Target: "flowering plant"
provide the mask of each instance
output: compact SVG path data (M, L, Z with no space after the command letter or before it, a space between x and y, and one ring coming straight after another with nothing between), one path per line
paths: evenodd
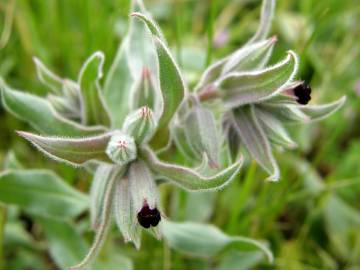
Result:
M324 105L308 105L311 98L311 87L296 78L299 59L295 52L289 51L283 60L272 66L267 66L277 37L267 38L275 4L275 0L264 0L259 30L243 47L206 68L194 90L190 91L160 29L140 1L133 1L130 28L122 43L102 86L104 54L97 51L87 59L80 71L77 81L61 78L53 73L38 59L34 58L39 80L49 89L49 94L44 98L12 89L2 80L0 85L4 107L17 117L27 122L41 135L21 131L17 132L47 156L57 161L84 168L94 174L90 193L90 219L96 237L85 259L70 269L80 269L86 267L99 252L111 224L112 212L125 241L133 242L136 248L140 248L142 230L151 231L159 240L162 235L171 243L183 237L176 234L177 230L201 232L202 228L197 225L182 226L168 221L162 208L157 186L165 182L170 182L188 191L214 191L222 188L238 176L243 162L242 150L246 149L250 155L269 175L268 180L277 181L280 177L279 167L272 153L272 146L295 147L296 143L291 139L284 126L288 122L307 122L324 118L340 108L346 98ZM273 256L264 244L251 239L238 237L233 239L211 227L211 238L217 236L222 244L219 249L233 242L241 243L249 248L261 249L271 262ZM170 151L177 151L186 157L192 166L188 167L170 162L166 154Z

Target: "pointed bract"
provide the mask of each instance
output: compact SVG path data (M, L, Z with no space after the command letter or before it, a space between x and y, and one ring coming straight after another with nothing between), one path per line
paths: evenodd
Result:
M105 59L104 53L98 51L91 55L86 61L81 69L79 76L78 83L80 87L81 99L81 109L82 123L86 125L101 125L109 127L111 122L108 110L107 110L100 86L99 81L103 76L103 66Z
M259 124L254 113L252 106L248 105L239 108L234 111L234 115L233 124L243 144L249 152L252 157L270 174L267 180L274 181L279 180L279 169L276 161L273 156L270 144L263 129Z
M242 158L237 162L215 175L210 177L206 177L201 175L197 172L189 168L184 167L163 162L159 160L153 152L147 148L142 149L141 156L145 159L147 163L153 171L182 188L192 191L212 191L223 188L225 186L238 176L243 161Z
M52 92L60 94L62 90L63 80L58 76L48 69L41 61L41 60L36 57L32 57L36 67L37 75L40 81L41 82L49 88Z
M203 107L199 104L195 104L188 113L187 117L185 121L185 134L190 146L197 154L197 159L200 160L204 152L207 156L211 167L218 167L220 146L219 143L218 133L216 125L216 121L214 115L210 110Z
M105 151L109 141L112 136L112 133L108 133L101 135L92 137L80 138L70 138L52 137L48 137L37 135L27 132L17 131L18 134L30 142L42 152L49 157L58 161L67 163L74 166L80 166L91 160L103 161L111 163L111 161L106 154Z
M222 78L217 84L217 88L221 89L220 93L223 99L225 104L228 108L232 108L251 103L258 103L271 98L282 91L288 82L289 83L293 79L297 71L298 65L297 55L293 52L289 51L288 56L282 61L276 65L266 69L252 72L248 72L232 73Z

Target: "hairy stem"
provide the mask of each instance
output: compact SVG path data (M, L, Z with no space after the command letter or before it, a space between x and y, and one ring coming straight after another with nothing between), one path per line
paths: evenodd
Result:
M219 93L217 89L212 85L208 85L210 86L206 86L203 90L200 91L198 95L198 99L201 101L205 101L217 98L219 97Z
M69 270L78 270L83 269L88 266L97 255L101 249L103 245L107 235L110 223L111 211L112 207L111 206L114 192L114 186L117 178L118 172L117 170L114 170L110 180L107 185L104 198L103 209L102 214L101 223L96 233L94 241L89 251L83 260L78 264L69 268Z

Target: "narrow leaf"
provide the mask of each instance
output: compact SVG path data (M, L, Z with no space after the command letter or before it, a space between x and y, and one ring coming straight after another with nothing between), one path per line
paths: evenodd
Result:
M100 86L99 81L103 76L103 66L105 57L102 52L96 52L89 57L82 67L79 75L78 84L80 85L81 101L81 107L82 123L86 125L97 125L110 126L110 117L105 104L104 98L103 98Z
M227 248L231 248L242 251L262 251L271 264L273 261L273 256L270 250L261 242L253 239L237 236L229 236L225 234L216 227L211 225L190 222L180 223L172 222L168 220L164 220L161 225L161 229L164 237L170 246L178 251L194 256L207 257L215 256L225 249Z
M284 60L269 68L257 71L240 73L232 73L222 78L216 85L223 91L220 91L221 94L227 107L232 108L251 103L257 103L269 99L282 91L286 85L291 81L297 72L298 64L297 56L294 52L289 51L287 56Z
M162 33L160 28L154 21L151 17L139 12L135 12L130 15L143 21L146 25L152 34L160 39L165 42L165 39Z
M246 45L235 52L229 56L229 59L224 66L222 72L222 76L230 72L237 71L247 71L256 70L264 67L267 63L271 55L273 47L277 40L276 36L267 40L261 41L248 45Z
M151 169L163 177L185 189L196 191L209 191L219 189L225 186L238 176L243 162L242 158L237 162L213 176L209 177L205 177L201 175L197 172L189 168L184 167L163 162L157 159L157 158L153 152L147 148L142 150L142 156L147 162Z
M273 181L277 181L279 178L279 171L278 166L274 158L272 153L270 144L263 129L262 129L257 120L252 107L250 106L245 106L237 109L234 113L234 126L241 139L241 141L245 146L249 152L252 157L271 175L268 178L268 180Z
M310 105L298 106L299 109L305 114L313 121L321 120L329 116L335 112L342 107L346 100L346 96L343 96L343 97L331 103L320 105Z
M79 231L76 230L75 224L68 222L60 220L62 219L42 218L38 217L36 220L42 227L44 230L50 254L57 266L61 269L66 270L72 265L80 260L86 253L88 246L84 239L81 235Z
M174 141L176 146L182 155L188 159L191 160L198 158L198 156L195 151L191 146L186 138L185 129L184 125L182 125L177 123L173 125L172 124L171 130L170 128L172 140Z
M192 149L196 150L199 160L202 156L204 152L207 156L211 167L218 167L220 147L219 142L218 134L215 117L213 113L208 109L204 108L199 105L195 105L190 111L185 121L185 133L188 141Z
M30 213L42 216L50 216L63 219L68 218L72 218L78 215L88 207L88 201L87 197L74 189L52 172L45 170L7 170L0 174L0 201L4 203L17 205Z
M127 115L130 110L130 105L129 100L131 96L131 89L133 81L129 65L128 59L126 55L126 49L129 41L126 36L119 48L113 63L112 64L106 78L104 86L104 92L106 103L109 107L111 113L112 119L112 128L121 128L123 121Z
M86 127L69 120L63 117L56 112L49 102L44 99L31 94L15 90L13 90L6 85L4 81L0 77L0 87L2 94L2 99L5 109L18 118L29 123L34 128L39 132L47 135L70 136L84 136L102 133L105 129L98 127Z
M223 58L210 65L203 73L198 83L195 88L195 92L202 91L210 84L219 78L222 72L224 66L228 60L230 56Z
M128 35L129 41L127 48L127 56L129 60L129 65L132 75L135 80L141 75L142 70L144 67L148 68L155 74L157 74L156 65L156 53L153 44L151 34L151 29L147 29L149 25L145 24L140 20L136 17L131 17L130 22ZM148 14L145 16L150 17L142 1L132 1L131 13L135 13Z
M96 160L108 162L112 163L105 152L108 143L111 137L112 133L108 133L98 136L82 138L75 138L77 139L70 138L50 137L46 137L26 132L18 132L18 134L30 142L42 152L49 157L57 161L64 162L76 166L82 165L91 160Z
M35 64L37 73L37 75L40 81L45 85L53 92L59 94L61 94L63 85L63 80L58 76L48 69L38 58L34 57L33 60Z
M103 204L106 186L110 178L113 167L113 165L109 165L101 164L95 172L91 186L90 191L90 218L92 227L95 231L98 228L101 222L101 218L103 209Z
M160 87L163 99L163 109L162 114L159 120L158 129L166 128L176 111L182 101L184 97L185 89L185 85L181 75L179 69L171 55L168 49L162 41L158 38L154 36L154 42L155 42L158 60L159 69L159 73Z
M283 123L287 123L291 124L292 123L303 122L308 123L311 119L305 114L296 106L292 106L273 103L265 102L260 104L256 107L262 108L260 109L271 114L276 117L279 121Z
M271 26L271 22L274 15L275 5L276 0L263 0L261 11L261 15L260 24L257 31L254 36L250 39L249 43L252 43L263 40L268 36Z
M259 120L259 124L262 126L270 141L278 145L290 148L294 148L298 145L293 141L285 128L281 122L275 117L271 114L264 111L259 108L254 108L255 110L255 114L258 120Z

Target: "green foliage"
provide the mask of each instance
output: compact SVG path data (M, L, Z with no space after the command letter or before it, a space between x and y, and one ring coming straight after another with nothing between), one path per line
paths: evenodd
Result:
M170 144L152 156L156 158L151 173L159 185L159 198L163 224L171 233L160 242L153 237L158 231L152 230L142 235L141 248L138 252L130 245L123 244L123 239L138 237L132 230L129 237L121 229L131 225L128 221L134 219L125 181L118 182L114 188L116 219L123 236L112 227L100 253L90 269L335 269L356 269L360 266L359 199L360 190L359 151L359 96L354 90L359 80L360 33L359 12L356 1L277 0L275 17L268 12L275 1L265 1L262 19L259 25L260 1L216 1L216 5L207 1L144 1L150 13L140 5L131 6L128 0L111 1L81 0L20 1L9 0L0 3L0 75L6 82L1 81L0 128L0 162L4 169L0 176L0 261L0 269L67 269L82 259L90 247L91 235L88 214L89 205L93 229L102 218L102 203L90 204L86 194L92 182L91 201L102 201L107 182L100 183L101 176L107 179L107 169L95 171L98 165L92 161L75 173L73 168L47 160L15 135L14 130L30 130L40 133L41 137L52 136L83 138L101 134L108 130L121 129L128 113L147 104L158 120L165 112L167 121L173 119L169 134L167 123L157 133L150 146L157 148ZM276 183L263 183L266 175L246 153L241 173L235 165L229 173L233 176L227 187L216 193L189 193L167 183L168 177L189 189L189 178L210 179L220 171L208 167L208 157L194 157L194 150L209 144L186 138L186 125L174 113L182 99L181 91L173 92L168 89L178 89L182 80L197 93L225 73L247 71L264 67L267 61L272 65L281 61L287 49L293 49L300 58L296 79L306 80L313 88L311 103L303 107L282 96L273 96L255 107L256 123L263 129L271 149L271 159L276 159L281 172L280 181ZM164 82L160 92L161 82L155 69L150 69L152 94L140 98L146 102L138 106L131 96L144 68L142 59L146 56L146 62L156 64L156 50L147 50L155 35L159 47L176 65L162 73L166 79L171 69L175 79ZM250 246L223 243L236 239L237 235L267 240L267 247L274 253L274 264L270 267L263 252ZM85 82L79 81L79 70L89 55L101 49L107 57L102 66L103 78L97 74L97 62L91 69ZM231 145L233 152L231 158L224 144L219 150L219 165L224 166L239 158L238 146L244 148L244 142ZM344 95L349 96L343 108L323 121L303 127L287 124L321 119L338 109L345 101ZM87 112L78 110L80 101L77 90L89 90L86 103L92 104ZM212 102L201 104L214 113L218 130L223 109ZM243 53L243 44L263 46L253 58ZM162 93L174 101L168 109L163 108L159 97ZM204 74L206 59L213 59L214 65ZM239 137L232 132L228 139L238 143ZM294 147L296 142L297 150L283 152L284 147ZM130 27L127 34L127 19L131 12ZM184 165L193 167L190 176ZM269 33L278 37L266 39ZM179 68L182 74L180 79L176 74ZM103 100L109 109L102 109ZM177 163L170 170L168 163ZM152 35L147 32L145 24L150 28ZM272 19L273 28L267 27ZM34 168L50 168L42 171ZM217 228L203 223L215 224Z

